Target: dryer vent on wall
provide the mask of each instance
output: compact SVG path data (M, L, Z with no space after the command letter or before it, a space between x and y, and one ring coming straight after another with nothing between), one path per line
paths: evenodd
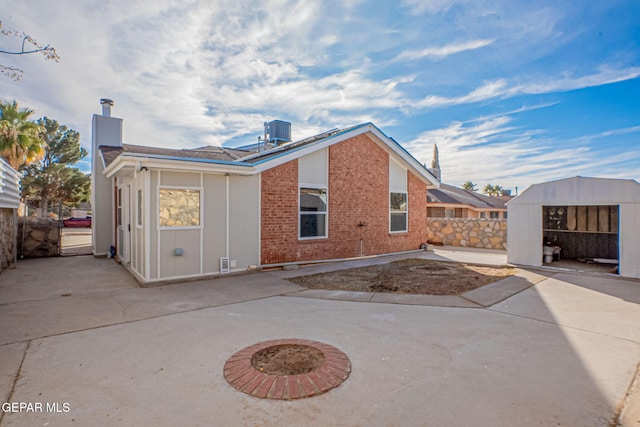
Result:
M228 257L224 257L220 258L220 272L223 274L228 273L230 272L229 259Z

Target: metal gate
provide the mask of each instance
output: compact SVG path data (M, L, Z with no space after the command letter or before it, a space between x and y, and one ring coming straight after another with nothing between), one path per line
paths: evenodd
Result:
M48 218L53 221L58 230L59 241L57 254L50 253L50 256L60 255L65 256L84 255L88 255L92 254L92 234L90 226L78 228L64 227L63 220L71 217L72 213L72 207L65 205L60 199L49 200L46 206L42 206L41 200L33 198L26 198L18 212L23 219L23 223L28 223L30 218ZM28 237L25 231L27 227L22 227L23 233L17 237L22 248L21 252L24 253L25 241Z

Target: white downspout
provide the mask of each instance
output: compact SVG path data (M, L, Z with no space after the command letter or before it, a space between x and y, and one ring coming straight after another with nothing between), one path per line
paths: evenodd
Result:
M226 174L226 257L229 258L230 254L229 255L230 233L230 178L229 174Z

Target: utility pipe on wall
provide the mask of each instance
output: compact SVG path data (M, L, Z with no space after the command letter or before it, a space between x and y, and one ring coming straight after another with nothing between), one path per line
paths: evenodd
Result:
M230 175L226 173L225 179L226 177L226 257L229 258L230 230L230 207L229 203L230 199Z

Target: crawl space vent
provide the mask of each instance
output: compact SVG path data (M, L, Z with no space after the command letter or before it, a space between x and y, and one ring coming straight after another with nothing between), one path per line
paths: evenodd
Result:
M230 269L229 264L229 258L227 257L224 257L220 258L220 271L222 274L227 273L229 273Z

